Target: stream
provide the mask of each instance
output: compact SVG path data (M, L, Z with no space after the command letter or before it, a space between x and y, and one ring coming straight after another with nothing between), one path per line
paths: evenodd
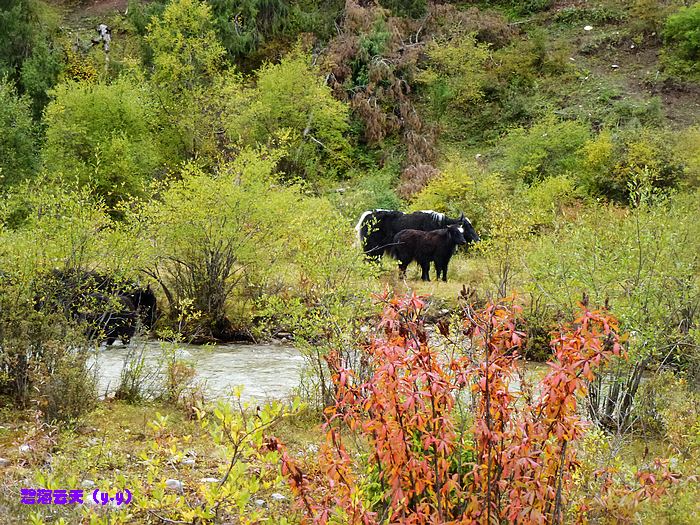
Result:
M232 387L243 385L242 397L243 401L278 399L288 396L299 384L304 360L299 351L289 345L279 344L225 344L213 346L201 346L177 343L175 351L177 356L192 363L196 371L195 381L204 382L203 390L207 398L230 397ZM130 345L101 346L91 364L98 366L98 394L103 395L114 392L119 384L120 376L126 360L131 356L143 355L146 374L145 384L155 385L162 376L163 345L160 341L134 339Z

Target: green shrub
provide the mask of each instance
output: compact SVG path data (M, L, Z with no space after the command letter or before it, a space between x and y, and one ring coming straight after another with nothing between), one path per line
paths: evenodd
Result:
M638 33L649 35L654 32L658 33L662 29L664 21L678 0L632 0L628 8L630 16L631 25L634 31Z
M148 25L152 22L153 17L161 16L163 11L165 8L165 4L158 1L151 2L144 4L135 0L129 0L128 5L128 12L126 16L131 23L136 33L141 36L146 36Z
M58 354L51 366L41 370L41 380L35 382L35 386L38 390L38 406L47 421L74 421L94 408L97 402L97 385L96 370L89 366L90 351L83 349L75 349L76 340L67 342L70 346ZM44 355L44 365L48 364Z
M565 121L561 122L552 117L549 117L537 123L528 129L517 128L508 133L501 142L502 159L497 163L501 170L514 179L522 181L528 184L545 179L552 176L576 172L581 165L583 159L582 148L590 136L589 129L584 124L574 121Z
M6 80L0 79L0 188L8 188L33 175L37 167L36 143L34 135L35 131L32 119L29 99L25 96L19 97L13 85Z
M680 159L683 165L683 178L681 182L681 186L693 188L700 186L700 126L693 126L677 132L674 148L674 152L675 158Z
M1 286L0 295L0 393L11 397L19 407L26 407L31 401L40 411L47 422L75 420L93 407L96 401L96 383L94 372L89 366L89 352L84 349L85 340L78 327L60 314L36 311L30 295L30 289L18 283Z
M153 50L142 37L146 36L149 25L153 22L154 18L161 17L165 7L165 3L158 1L143 3L137 0L129 0L127 8L126 21L130 26L128 31L134 33L142 38L138 38L138 43L142 62L145 67L149 68L153 66Z
M253 87L244 87L237 79L230 78L224 90L228 97L223 118L226 133L233 142L244 146L267 145L275 141L284 142L287 153L281 161L280 169L290 177L299 177L311 181L326 177L331 177L350 166L348 157L349 145L345 135L349 128L348 122L349 112L347 105L335 99L317 67L313 66L311 56L297 49L283 58L279 64L265 64L257 73L257 84Z
M585 23L598 25L621 22L627 18L627 13L617 5L611 4L600 5L589 7L568 6L558 10L553 17L555 21L565 24L571 25Z
M478 103L474 103L460 111L447 112L448 117L441 122L443 134L450 140L476 144L495 139L515 127L528 127L542 119L551 118L552 108L551 91L558 85L565 85L568 78L575 79L575 71L569 60L570 51L558 44L553 44L544 30L533 30L525 36L512 42L507 46L491 50L490 58L481 64L482 71L477 71L473 76L478 80L479 94ZM430 105L434 105L434 100L429 100ZM439 101L441 97L437 96L433 99Z
M143 194L145 186L157 175L163 160L159 151L155 132L157 128L156 114L147 88L123 77L112 84L91 84L65 83L58 86L54 93L55 100L47 107L45 116L46 130L46 139L42 154L44 162L49 172L59 180L69 181L76 180L82 185L90 185L105 201L110 208L114 208L123 200Z
M577 190L575 181L571 175L565 174L545 179L527 188L521 193L522 197L527 204L530 216L530 221L533 227L551 226L556 218L560 217L565 208L572 205L580 196L580 191Z
M119 381L114 391L114 398L132 404L136 404L145 400L150 400L156 397L159 379L157 367L147 365L145 353L145 345L137 345L131 344L127 347L120 373Z
M141 230L134 235L148 239L152 261L149 270L162 284L169 302L171 322L176 324L184 306L201 316L177 331L184 335L232 339L238 331L247 328L248 319L232 318L229 303L236 300L253 302L270 290L292 297L301 297L305 304L314 304L327 294L340 298L352 293L367 268L357 264L358 253L352 249L351 227L326 199L306 196L299 185L282 185L273 175L281 152L245 150L235 161L224 166L218 176L213 176L192 165L187 165L180 175L181 179L162 189L161 200L144 203L134 218Z
M687 380L674 374L668 370L661 370L649 377L640 387L639 403L635 408L636 415L639 419L638 425L641 431L648 435L661 437L667 445L673 449L674 453L687 457L700 449L700 411L699 407L700 395Z
M48 90L55 84L62 65L62 49L58 46L56 37L59 33L59 20L53 8L38 0L19 1L12 0L3 3L0 13L0 78L7 76L19 86L22 92L31 96L34 116L38 120L45 105L48 101Z
M153 99L157 112L154 120L160 127L159 138L170 166L174 168L180 162L196 158L203 164L211 166L218 153L221 139L221 127L220 116L222 109L221 95L216 89L225 60L226 51L219 41L215 28L210 4L191 0L174 0L168 3L160 16L152 17L144 38L152 57L150 85L154 94Z
M42 178L14 190L21 194L2 202L0 209L0 243L3 247L0 256L2 275L0 279L0 390L12 396L20 406L34 401L47 420L73 420L91 407L95 400L95 379L88 365L87 341L81 325L65 316L63 312L40 307L45 274L54 268L77 269L93 268L99 263L102 268L136 267L135 260L127 255L130 247L139 252L139 241L122 235L113 225L102 204L90 197L88 189L76 194L49 184ZM14 218L18 202L22 205L22 220L17 222Z
M282 33L288 20L290 9L289 3L281 0L211 0L212 15L214 26L223 45L231 58L239 61L252 55L268 38L272 38Z
M168 4L160 17L153 18L147 30L146 40L153 50L154 67L152 81L158 87L166 89L172 94L179 94L211 82L217 75L225 52L214 31L210 4L188 0L174 0Z
M426 52L428 59L426 66L419 74L416 80L424 86L433 111L439 121L447 112L463 111L483 97L484 69L484 64L489 55L487 45L477 43L474 34L456 36L446 41L434 41L427 45Z
M474 165L465 164L462 159L456 158L443 167L441 174L431 180L425 188L419 192L411 202L410 209L415 210L430 209L453 216L458 216L463 212L467 215L480 235L488 237L493 224L494 215L500 202L510 199L511 193L500 174L496 173L483 173Z
M629 210L596 206L580 214L576 220L561 224L553 233L534 240L524 258L526 269L526 288L534 294L541 294L552 307L566 311L587 295L592 308L607 304L620 321L622 330L631 332L630 345L633 356L649 356L681 368L688 367L686 347L694 343L691 328L697 321L697 310L692 306L700 297L697 254L700 250L700 223L688 218L697 214L697 194L679 195L669 199L657 195L647 180L632 192L632 200L637 206Z
M667 43L675 47L676 51L683 59L692 60L700 59L700 2L696 2L689 6L683 6L675 13L670 15L666 21L664 29L664 37Z
M669 16L664 26L663 35L665 44L672 57L667 54L666 58L671 58L665 61L672 71L681 71L690 76L700 74L700 31L700 2L695 2L692 6L682 7L675 13Z
M668 131L648 128L619 130L616 134L604 130L595 138L588 141L582 149L584 157L581 164L580 178L581 184L590 194L605 197L618 202L626 202L629 198L629 188L636 178L645 177L655 188L671 188L677 186L684 178L684 166L674 147L674 134Z

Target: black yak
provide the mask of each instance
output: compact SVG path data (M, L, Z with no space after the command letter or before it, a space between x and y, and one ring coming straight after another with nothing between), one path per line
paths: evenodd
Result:
M117 338L127 344L135 332L139 322L147 329L151 329L155 323L157 311L156 298L150 287L142 288L132 281L120 280L98 272L79 269L56 269L46 274L37 291L35 301L37 310L47 308L54 311L59 311L69 319L73 319L86 325L86 334L90 340L106 340L107 344L112 344Z
M451 225L457 225L462 227L464 236L467 242L478 242L479 238L470 221L463 214L457 219L450 218L441 213L428 210L415 212L407 214L399 211L378 209L364 212L360 218L355 228L357 232L359 241L368 258L378 260L382 255L391 251L394 236L401 231L407 229L429 231L445 228Z
M447 281L447 270L449 262L458 245L462 245L467 243L462 226L451 225L446 228L427 232L413 229L405 229L394 236L390 254L399 261L399 268L401 275L405 277L405 272L410 262L415 261L421 266L422 271L421 280L430 281L429 273L431 261L435 263L438 280L442 276L443 281Z
M123 344L128 344L136 332L137 322L139 315L136 306L130 298L123 295L111 296L96 292L89 295L88 300L83 310L78 312L76 318L86 326L86 334L89 340L104 340L108 346L113 344L119 338Z

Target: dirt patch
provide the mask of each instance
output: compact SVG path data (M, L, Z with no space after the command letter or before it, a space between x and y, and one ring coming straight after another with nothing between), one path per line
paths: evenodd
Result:
M632 97L642 100L656 96L660 98L663 112L667 124L676 129L695 124L700 120L700 85L669 80L665 78L659 56L662 46L658 38L647 37L643 42L636 41L629 36L623 34L618 37L602 42L595 49L588 48L584 53L583 38L574 42L579 48L576 59L587 65L597 76L616 81L624 91L624 97Z
M129 0L87 0L82 2L73 0L54 0L49 3L63 12L68 20L77 21L87 18L101 17L108 14L119 12L123 13L126 12Z
M116 11L125 12L128 5L128 0L95 0L82 4L81 10L83 16L88 16L93 17L112 13Z
M651 89L653 93L661 97L666 117L672 126L678 128L699 124L700 120L700 86L693 84L685 84L669 81L665 81Z

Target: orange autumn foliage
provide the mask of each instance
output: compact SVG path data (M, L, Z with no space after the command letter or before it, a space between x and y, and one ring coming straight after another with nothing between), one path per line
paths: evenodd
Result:
M522 366L519 350L525 342L525 334L515 329L519 308L512 304L491 304L479 311L465 306L462 331L468 338L468 350L451 357L431 343L421 318L426 303L421 297L413 295L381 299L386 306L378 327L381 332L362 349L374 372L364 383L333 354L327 356L336 391L336 403L326 409L326 441L320 451L317 468L306 473L277 440L271 445L282 452L282 469L296 497L303 523L326 524L480 524L501 523L548 524L574 520L583 524L591 512L614 507L621 499L630 508L647 498L658 498L677 478L662 464L655 465L656 472L639 472L635 486L621 486L601 471L601 491L596 498L571 500L573 477L578 465L575 444L586 430L577 407L597 369L613 356L622 354L616 320L606 313L583 309L577 320L552 339L553 358L549 363L550 370L534 389L515 384ZM467 427L458 413L459 401L469 392L473 397L473 422ZM352 435L366 455L350 453L345 444Z

